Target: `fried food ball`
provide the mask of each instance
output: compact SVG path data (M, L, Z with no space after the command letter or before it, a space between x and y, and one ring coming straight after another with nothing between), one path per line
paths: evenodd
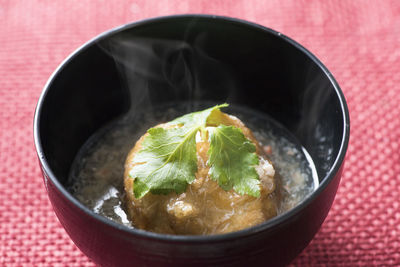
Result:
M209 142L196 137L196 144L198 163L198 170L195 175L196 178L192 184L188 185L186 192L179 194L173 192L166 195L157 195L149 193L139 199L135 198L133 191L133 185L134 179L130 177L129 173L134 166L133 159L141 147L142 142L147 133L141 137L129 153L125 164L124 183L127 201L127 209L134 226L137 228L159 233L186 235L204 235L225 233L240 230L263 222L277 215L277 198L275 192L276 185L275 178L275 171L262 149L250 130L237 118L222 112L218 112L219 120L225 125L230 125L240 128L245 136L255 144L256 152L259 157L259 165L255 167L260 179L261 196L257 198L249 195L241 195L232 190L226 191L209 177L209 168L206 164L208 157ZM164 124L155 126L166 128L172 126Z

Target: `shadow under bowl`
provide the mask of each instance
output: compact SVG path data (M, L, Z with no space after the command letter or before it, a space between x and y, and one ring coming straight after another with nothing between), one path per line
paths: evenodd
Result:
M38 102L34 122L34 138L47 192L57 217L78 248L96 263L103 266L148 266L171 265L175 266L236 265L283 265L288 263L306 247L318 230L326 217L334 199L339 183L349 139L349 115L344 97L337 83L324 65L312 54L293 40L273 30L241 20L223 17L204 15L179 15L146 20L125 25L101 34L78 49L61 64L48 81ZM209 236L178 236L158 234L125 227L96 214L84 206L67 191L65 187L72 163L79 150L90 136L108 122L125 113L145 108L150 104L156 106L177 101L210 101L244 106L268 115L281 123L297 138L310 154L316 166L320 184L318 188L295 208L262 224L236 232Z

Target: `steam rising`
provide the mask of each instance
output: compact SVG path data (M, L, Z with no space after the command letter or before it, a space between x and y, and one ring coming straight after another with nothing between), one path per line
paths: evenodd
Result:
M145 110L153 109L159 99L171 103L186 101L185 109L182 114L205 108L199 101L212 101L234 103L242 103L239 93L258 92L265 89L265 94L260 94L261 98L273 97L272 101L265 101L254 98L261 103L272 103L279 110L273 110L274 114L267 114L279 120L281 115L286 120L297 119L295 123L289 121L289 127L314 158L324 159L321 169L327 172L333 163L335 153L332 149L333 132L321 118L327 116L327 112L332 112L332 94L335 93L328 79L322 74L322 70L314 64L298 65L300 52L282 49L277 56L267 53L260 53L261 60L252 54L248 68L255 67L254 76L246 76L249 89L243 88L237 91L240 87L235 71L248 71L245 67L239 70L233 69L230 65L218 60L218 55L214 55L210 47L215 43L206 32L200 32L194 38L179 40L117 34L98 45L109 55L114 59L123 85L129 90L130 102L130 110L128 114L129 120L135 120L135 116ZM293 109L286 104L285 97L300 97L295 108L299 114L293 114ZM261 109L268 110L268 104L265 104ZM155 117L150 117L150 121L155 121ZM190 32L190 27L184 32ZM252 47L249 42L248 49ZM280 92L285 87L284 93ZM254 60L254 66L250 63ZM221 51L221 47L216 50Z
M302 115L295 132L297 136L301 141L303 145L310 144L313 146L307 148L313 155L314 158L322 159L318 169L328 172L330 169L334 160L334 152L331 145L334 138L334 132L331 125L320 118L324 117L326 112L332 112L329 107L333 99L332 94L334 93L328 80L316 75L316 70L311 68L306 71L305 80L306 88L304 91L301 101L302 105L300 108Z
M215 88L214 92L224 92L218 96L225 98L220 101L228 101L235 93L236 84L234 76L231 72L230 68L212 56L201 48L207 41L207 33L198 35L192 44L185 41L139 37L132 37L116 36L110 39L106 46L102 46L102 49L112 56L115 61L124 86L129 90L131 107L131 115L140 110L152 108L157 95L165 95L172 102L186 100L189 104L186 113L198 108L195 100L207 100L204 94L211 88Z

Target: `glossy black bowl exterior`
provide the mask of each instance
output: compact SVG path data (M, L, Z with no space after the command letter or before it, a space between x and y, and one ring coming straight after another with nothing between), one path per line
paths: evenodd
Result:
M276 266L288 263L305 248L318 230L328 213L337 190L349 139L349 116L344 97L337 83L323 64L307 50L286 36L265 27L235 19L202 15L185 15L151 19L123 26L100 35L80 48L62 63L49 80L39 100L35 116L34 127L35 143L48 195L57 216L71 238L80 249L95 262L103 266L200 266L245 265ZM289 212L254 227L228 234L209 236L176 236L157 234L124 227L94 213L78 202L64 187L73 160L83 143L99 128L116 117L128 111L142 108L147 103L133 100L145 89L140 86L127 86L119 71L119 62L108 52L110 45L116 40L129 45L139 40L146 40L146 46L156 54L166 50L161 40L167 40L168 50L175 45L184 43L183 49L190 47L187 58L194 68L199 65L208 72L201 74L194 93L187 90L187 86L173 84L161 74L154 81L147 76L131 76L147 80L146 98L155 106L168 102L201 100L237 104L268 114L286 126L302 143L314 160L320 180L320 187L301 204ZM210 60L227 69L235 80L234 87L219 80ZM173 58L160 56L158 60L142 67L167 72ZM207 54L206 60L196 61L193 53ZM205 86L201 85L203 79L212 81Z

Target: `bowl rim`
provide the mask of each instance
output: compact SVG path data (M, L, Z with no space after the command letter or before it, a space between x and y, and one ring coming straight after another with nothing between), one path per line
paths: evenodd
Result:
M48 178L62 195L70 202L87 215L106 225L124 232L129 235L161 241L173 241L179 243L195 243L216 242L242 238L269 230L284 223L298 214L309 205L312 201L318 197L321 193L333 179L341 167L344 161L349 142L350 132L350 123L349 112L344 95L337 82L331 73L323 63L314 55L300 44L283 34L279 32L256 23L241 19L224 16L204 14L180 14L155 17L132 22L108 30L96 36L79 47L68 56L61 63L51 75L45 85L39 98L36 106L33 124L34 142L39 161L44 173L47 173ZM82 52L98 42L112 35L131 28L153 23L157 23L176 19L197 19L216 20L251 28L269 33L293 46L302 52L309 58L323 71L330 81L335 91L340 104L343 121L343 131L342 138L338 154L331 168L318 187L300 203L297 206L286 212L257 225L237 231L228 233L211 235L176 235L156 233L135 228L131 228L115 222L100 215L95 213L85 206L69 193L65 187L60 183L51 169L48 162L45 157L40 138L40 120L43 104L47 94L54 80L69 62ZM47 177L43 177L47 190Z

